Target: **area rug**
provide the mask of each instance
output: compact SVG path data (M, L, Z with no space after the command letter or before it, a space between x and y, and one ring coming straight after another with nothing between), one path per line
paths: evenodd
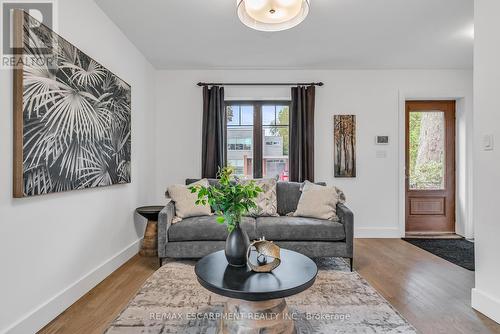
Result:
M331 258L318 261L319 272L316 281L312 287L302 293L286 298L295 323L297 334L322 333L326 334L341 333L416 333L415 329L380 295L356 272L351 272L343 259ZM194 273L194 262L167 262L150 277L129 304L107 329L106 334L126 334L139 333L158 334L168 333L217 334L219 318L216 316L222 314L225 297L211 293L200 286Z
M463 239L422 239L402 238L406 241L433 254L442 258L450 262L469 270L473 271L475 270L474 255L474 243Z

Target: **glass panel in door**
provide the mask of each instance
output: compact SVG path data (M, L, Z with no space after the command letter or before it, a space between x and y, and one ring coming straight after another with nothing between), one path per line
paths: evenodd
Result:
M446 167L445 160L446 151L445 136L445 112L432 110L433 111L413 111L409 113L409 190L441 190L445 189L445 171Z

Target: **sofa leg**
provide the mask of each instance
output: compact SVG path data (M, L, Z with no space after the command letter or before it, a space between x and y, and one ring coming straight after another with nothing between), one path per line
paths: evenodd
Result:
M350 270L352 273L353 269L353 258L350 258Z
M159 266L161 269L162 263L162 258L161 257L157 258L159 259Z

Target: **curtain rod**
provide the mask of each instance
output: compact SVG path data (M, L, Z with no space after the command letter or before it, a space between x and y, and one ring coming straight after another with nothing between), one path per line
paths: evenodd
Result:
M208 83L200 82L196 84L201 87L204 86L322 86L325 84L322 82L298 83Z

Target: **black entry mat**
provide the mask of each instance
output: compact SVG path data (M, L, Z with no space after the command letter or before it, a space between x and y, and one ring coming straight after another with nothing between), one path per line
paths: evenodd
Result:
M402 238L406 241L435 255L464 268L473 271L475 270L474 261L474 243L463 239L418 239Z

